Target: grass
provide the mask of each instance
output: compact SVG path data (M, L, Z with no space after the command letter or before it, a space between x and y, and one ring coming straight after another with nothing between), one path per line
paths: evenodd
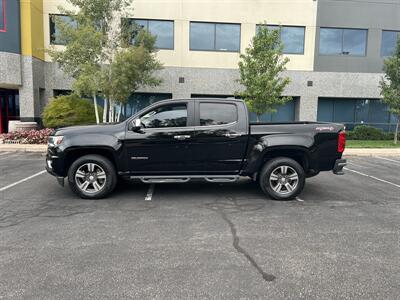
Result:
M400 142L399 140L397 145L394 144L392 140L348 140L346 143L346 147L349 148L400 148Z

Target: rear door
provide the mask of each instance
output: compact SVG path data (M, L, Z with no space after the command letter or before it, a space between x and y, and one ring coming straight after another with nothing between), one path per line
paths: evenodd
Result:
M140 132L134 132L128 129L126 135L126 147L129 170L132 174L174 174L185 173L192 168L192 153L191 145L194 132L193 122L194 110L194 101L183 101L177 102L175 101L170 103L164 103L150 109L139 116L142 122L142 128Z
M219 100L197 100L195 108L195 134L192 142L192 146L194 159L193 167L198 173L205 174L235 174L240 171L246 151L248 136L248 121L247 112L242 102L237 101Z

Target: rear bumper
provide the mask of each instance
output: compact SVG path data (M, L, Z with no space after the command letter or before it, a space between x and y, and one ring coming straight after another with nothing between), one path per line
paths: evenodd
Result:
M345 159L337 159L335 162L334 168L333 169L333 173L337 175L344 175L344 173L343 169L347 164L347 160Z

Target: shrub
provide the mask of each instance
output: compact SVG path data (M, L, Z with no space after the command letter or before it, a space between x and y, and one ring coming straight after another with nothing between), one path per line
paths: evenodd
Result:
M365 125L355 126L354 130L347 133L347 136L349 140L385 140L389 139L390 135L384 132L380 129L370 126Z
M96 119L94 109L94 105L87 100L72 94L73 95L66 95L60 96L50 101L50 103L46 106L42 115L43 119L43 122L46 127L56 128L77 125L93 124L96 123ZM103 108L99 107L99 115L102 115L102 109Z
M35 129L27 131L18 131L4 134L0 137L4 140L5 143L10 143L14 142L22 144L46 144L48 140L49 135L51 135L53 131L53 129L46 128L48 129L37 130Z

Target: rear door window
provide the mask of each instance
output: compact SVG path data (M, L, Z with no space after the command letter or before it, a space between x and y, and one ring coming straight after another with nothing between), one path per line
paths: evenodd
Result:
M238 120L238 113L236 105L227 103L200 103L200 126L206 126L221 125L233 123Z

